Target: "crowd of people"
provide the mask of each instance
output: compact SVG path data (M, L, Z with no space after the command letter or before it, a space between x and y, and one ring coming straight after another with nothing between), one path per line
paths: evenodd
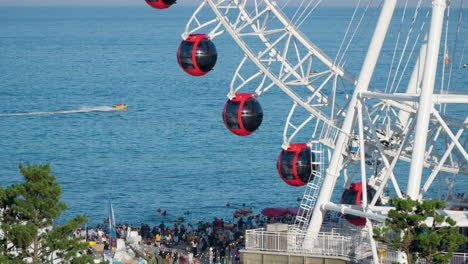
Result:
M190 223L174 223L169 225L162 221L159 224L152 227L144 223L138 226L125 224L116 226L116 237L126 239L131 231L137 231L142 238L141 243L146 248L151 247L156 248L162 258L168 260L167 263L188 263L192 262L211 263L240 263L240 250L244 245L245 230L250 229L263 227L267 224L280 222L290 224L294 221L294 217L290 214L279 217L267 217L261 214L255 215L245 214L236 214L226 222L222 219L216 217L212 222L200 221L193 225ZM79 229L74 235L84 237L89 241L93 241L104 246L104 250L111 249L110 235L107 226L102 225L95 228Z

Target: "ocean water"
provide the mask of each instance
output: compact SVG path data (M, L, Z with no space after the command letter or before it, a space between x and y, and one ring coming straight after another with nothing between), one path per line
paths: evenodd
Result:
M117 222L137 224L143 223L156 224L162 220L169 222L189 210L188 220L210 220L214 217L229 218L235 208L252 208L257 212L266 207L298 207L297 197L302 197L303 189L286 185L279 177L276 170L276 161L280 151L284 123L291 105L284 95L278 91L267 92L262 98L264 120L259 131L247 137L236 137L224 127L221 116L232 75L242 57L240 50L226 34L217 38L218 62L214 71L202 77L192 77L183 72L177 64L176 53L185 24L196 7L178 7L160 11L146 7L27 7L22 8L0 7L0 114L17 114L0 116L0 185L7 186L22 180L17 163L41 164L49 162L63 190L62 199L68 206L60 222L78 214L86 214L92 224L97 224L107 217L108 200L113 202ZM332 17L337 26L344 30L346 22L336 10L318 20L311 26L304 26L304 31L313 39L333 50L340 44L337 36L328 33L327 22ZM128 111L115 111L109 107L117 103L129 104ZM362 60L365 54L365 48L357 50L353 55ZM169 213L165 218L155 211L159 208ZM350 64L356 75L360 64ZM32 115L18 114L36 112Z
M69 206L62 218L67 219L77 214L87 215L91 223L99 223L107 217L108 200L112 200L118 222L138 224L142 222L156 224L163 218L155 210L160 208L168 212L166 222L190 210L189 218L210 220L214 217L227 217L243 204L256 209L271 206L297 206L296 198L302 195L302 191L288 186L281 181L276 172L275 163L280 150L283 119L289 104L283 109L265 105L263 110L278 114L266 117L261 130L249 137L241 138L232 134L224 127L221 114L226 101L230 78L241 56L237 46L225 36L227 45L218 45L219 58L216 70L203 77L192 77L183 72L177 64L176 55L183 28L194 8L183 7L161 11L146 7L112 8L0 8L0 71L3 75L0 87L0 113L47 112L55 111L84 110L72 113L0 116L0 134L2 149L0 153L0 179L2 187L23 180L18 170L18 162L35 164L49 162L63 190L62 200ZM130 106L128 111L98 111L117 103L124 103Z

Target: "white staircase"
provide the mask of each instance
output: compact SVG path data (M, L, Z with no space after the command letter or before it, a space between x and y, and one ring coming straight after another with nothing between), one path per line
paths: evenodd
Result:
M290 238L288 242L288 247L293 250L297 250L300 248L302 241L298 238L303 238L304 234L308 227L310 220L323 180L324 160L324 156L322 144L318 142L312 142L311 153L313 158L312 163L312 167L318 168L316 170L312 170L312 175L313 179L306 186L296 219L294 224L289 231L289 232L293 234Z

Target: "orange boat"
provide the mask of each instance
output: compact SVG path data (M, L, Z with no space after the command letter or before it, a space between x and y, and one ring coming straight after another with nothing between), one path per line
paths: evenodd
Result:
M253 209L239 209L235 210L234 214L237 215L245 215L249 214L253 212Z

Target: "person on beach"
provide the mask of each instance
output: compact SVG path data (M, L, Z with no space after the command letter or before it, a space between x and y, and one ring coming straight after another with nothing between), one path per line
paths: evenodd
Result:
M176 234L174 234L174 236L172 238L173 241L175 246L177 246L179 243L179 236Z
M220 251L220 259L221 263L225 263L226 257L226 247L223 242L220 242L220 247L219 245Z
M198 244L195 239L192 239L190 243L191 247L191 251L196 258L197 255L197 250Z
M235 260L235 264L241 263L240 262L240 254L239 247L236 247L235 254L234 252Z
M211 246L209 249L209 264L213 264L214 256L213 252L213 248Z
M156 247L160 247L161 240L161 236L159 232L157 232L157 234L155 236L155 243Z
M158 227L156 226L154 226L151 231L152 237L154 238L158 232Z
M142 223L140 228L140 232L142 239L144 242L148 241L149 234L150 230L149 226L146 224Z
M164 221L161 221L161 225L160 223L159 227L161 233L162 231L165 227Z

